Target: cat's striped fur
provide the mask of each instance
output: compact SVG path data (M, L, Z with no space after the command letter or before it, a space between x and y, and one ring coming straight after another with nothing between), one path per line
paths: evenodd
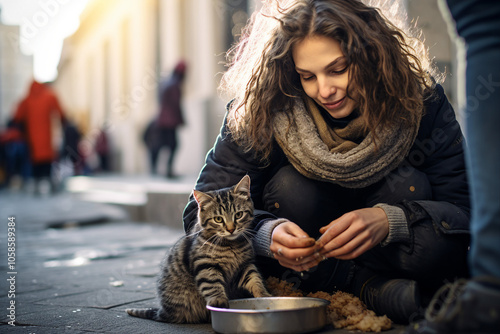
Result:
M249 235L253 216L253 203L250 197L250 179L247 174L236 186L206 193L194 190L193 194L198 204L198 220L191 233L181 238L173 247L163 261L158 283L158 297L161 307L157 309L128 309L127 313L133 316L174 323L197 323L209 321L209 312L206 308L206 304L217 307L228 307L228 300L247 296L260 297L269 296L261 276L253 263L254 253Z

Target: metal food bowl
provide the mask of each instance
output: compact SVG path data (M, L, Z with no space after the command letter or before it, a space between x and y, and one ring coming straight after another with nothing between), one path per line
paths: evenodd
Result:
M315 331L324 327L327 322L326 309L330 302L324 299L307 297L267 297L263 298L257 298L229 300L229 308L219 308L207 306L207 309L211 311L212 327L216 332L224 334L237 334L246 333L261 334L266 333L271 334L284 333L282 334L303 333Z

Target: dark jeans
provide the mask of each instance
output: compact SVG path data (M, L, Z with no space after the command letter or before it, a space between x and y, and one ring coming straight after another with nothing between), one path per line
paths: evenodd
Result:
M273 276L293 282L295 287L307 291L330 291L337 290L350 291L349 282L353 274L353 265L367 267L376 273L395 278L408 278L417 280L423 285L435 290L446 280L451 280L458 276L466 275L466 257L468 237L464 235L445 235L439 232L430 219L413 224L410 229L412 241L408 244L394 243L385 247L377 246L353 261L343 261L330 258L308 272L301 274L280 266L276 260L259 258L258 263L265 277ZM394 204L402 199L411 200L431 200L431 189L426 175L414 169L403 181L396 183L387 182L392 179L388 177L373 185L363 189L347 189L331 183L312 180L301 175L290 165L279 170L266 186L263 197L265 209L278 217L284 217L297 224L312 237L316 238L320 236L319 229L349 211L373 206L378 203Z
M32 172L32 166L30 161L28 145L24 142L9 142L4 145L6 174L7 182L14 174L19 174L23 179L25 181L31 176Z
M467 169L471 192L472 215L471 220L471 249L469 262L472 276L492 276L500 278L500 134L499 128L500 121L500 2L496 0L485 1L461 0L448 0L448 5L455 20L459 35L464 38L468 46L467 53L466 88L467 99L465 120L466 124L466 135L468 143L465 151L467 158Z

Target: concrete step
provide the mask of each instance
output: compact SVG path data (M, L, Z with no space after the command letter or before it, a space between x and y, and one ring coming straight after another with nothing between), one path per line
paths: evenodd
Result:
M116 205L125 209L132 220L139 222L157 223L175 228L182 228L182 213L196 180L196 176L184 176L174 179L168 179L159 176L141 175L112 175L78 176L69 178L65 183L66 190L76 195L82 200Z

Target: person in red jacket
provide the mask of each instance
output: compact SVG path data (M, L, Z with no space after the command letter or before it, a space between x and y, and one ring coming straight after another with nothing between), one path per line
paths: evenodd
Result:
M33 176L35 180L35 191L39 191L39 184L42 179L47 179L51 181L51 166L56 157L56 153L53 147L52 140L53 136L52 121L54 116L58 117L64 125L66 121L64 114L57 97L53 91L46 85L38 82L34 80L31 85L28 94L20 103L16 111L14 118L15 123L23 124L26 131L28 144L30 151L30 156L33 168ZM51 182L51 189L54 190L54 184Z

